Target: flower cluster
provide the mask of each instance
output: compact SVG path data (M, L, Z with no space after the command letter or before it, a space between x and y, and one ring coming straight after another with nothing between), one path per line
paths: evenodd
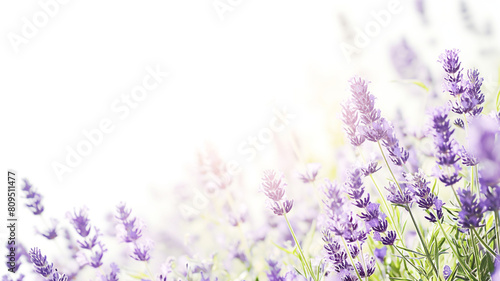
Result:
M458 151L458 144L453 137L454 130L450 126L448 118L449 108L445 107L437 107L432 114L432 130L435 148L435 156L437 159L436 163L441 166L441 170L438 172L440 181L444 183L447 186L451 186L459 182L461 178L459 176L460 167L457 161L459 160Z
M287 183L285 182L283 173L272 170L266 170L262 178L261 189L264 193L269 199L271 204L270 205L271 210L277 215L281 215L289 213L293 206L293 200L286 199L285 190Z
M459 51L455 49L450 50L446 50L440 57L438 61L441 63L447 75L445 79L445 88L456 100L452 104L452 110L458 114L466 114L472 116L476 116L480 114L484 108L480 105L484 103L485 96L481 92L481 86L484 78L479 77L479 71L476 69L469 69L467 72L467 81L463 81L463 77L461 65L458 55ZM457 121L462 128L463 121Z
M52 281L68 281L68 277L64 274L60 274L54 267L53 264L48 262L46 256L42 254L40 249L36 248L32 248L29 253L31 262L34 266L35 272L46 278L50 276Z
M395 165L402 166L408 160L409 154L407 150L400 146L393 127L386 119L382 117L379 109L375 108L375 98L368 90L368 82L359 77L353 77L350 81L350 85L352 96L350 100L343 104L342 118L346 132L352 144L359 147L365 139L374 142L381 142L388 152L391 160Z
M425 210L428 210L432 208L436 213L436 217L433 212L429 212L429 216L424 217L431 222L437 222L437 220L442 220L443 216L443 212L442 207L444 204L431 190L429 186L430 182L427 180L423 171L419 170L417 173L411 174L405 174L406 178L411 185L413 189L413 193L415 196L415 200L418 206L419 207Z
M42 198L42 195L36 191L36 189L31 185L27 179L24 179L24 186L22 189L25 193L25 197L28 202L26 205L32 212L35 215L40 215L44 211L44 207L41 202Z
M68 213L68 217L71 223L78 234L82 239L77 241L78 244L81 249L77 254L77 258L81 266L89 265L94 268L99 268L103 263L102 261L103 255L107 250L104 245L99 239L101 234L98 228L94 226L94 235L90 235L92 229L90 223L88 216L88 212L87 208L83 207L77 211L74 210L73 214ZM89 255L85 254L88 250Z
M131 209L127 209L126 204L124 203L119 203L116 208L117 209L115 217L119 223L117 227L118 228L119 236L124 243L133 243L133 252L131 256L134 259L140 261L148 261L150 258L150 252L152 249L152 243L140 238L142 237L143 225L139 223L135 217L131 218Z
M483 206L475 194L472 193L470 189L458 189L458 196L460 200L461 204L461 210L458 216L458 224L464 228L468 228L479 227L482 219L484 210Z

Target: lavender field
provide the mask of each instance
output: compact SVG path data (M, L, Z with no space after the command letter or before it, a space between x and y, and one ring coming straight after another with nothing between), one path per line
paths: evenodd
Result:
M0 43L0 89L5 93L0 112L4 130L1 143L5 188L0 205L4 222L0 235L5 263L1 281L137 280L148 281L370 281L381 280L446 281L457 280L500 281L500 20L496 15L499 5L488 1L314 1L307 2L279 1L213 0L196 3L149 0L143 2L44 0L31 3L0 3L0 20L5 40Z

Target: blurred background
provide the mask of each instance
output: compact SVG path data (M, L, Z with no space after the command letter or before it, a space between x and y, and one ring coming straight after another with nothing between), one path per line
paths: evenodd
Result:
M43 196L45 222L50 223L50 218L58 218L61 228L69 224L64 213L87 205L92 223L108 234L113 235L112 213L119 202L124 201L148 227L148 235L157 242L155 268L169 256L187 254L207 258L225 241L201 242L205 248L193 248L193 241L202 241L206 225L194 223L199 217L231 222L231 216L247 216L249 222L242 226L244 235L250 236L267 221L264 196L259 191L261 171L269 168L283 170L290 181L289 197L313 196L293 175L298 171L304 171L306 163L317 162L323 165L320 176L334 178L342 169L337 160L352 152L341 148L345 142L340 119L340 104L348 95L348 79L357 74L371 81L370 91L377 96L377 105L388 119L404 119L408 129L424 125L425 102L441 94L443 72L437 60L444 49L459 48L464 66L479 68L484 77L483 90L486 95L498 92L500 62L497 7L493 1L262 1L240 0L176 1L9 1L0 3L0 32L4 35L0 43L0 116L3 132L1 140L2 170L13 169L18 172L18 192L22 186L21 179L27 178ZM49 243L35 231L45 227L40 219L21 208L18 235L27 247ZM213 212L216 197L228 195L235 202L227 219ZM238 171L223 179L222 188L209 180L229 167L238 167ZM137 94L136 90L147 80L157 82L154 89ZM101 131L98 144L89 143L85 132ZM221 224L217 223L207 230L217 232ZM109 250L107 260L121 252ZM6 210L6 200L0 200L0 210ZM87 155L72 156L79 148ZM102 132L103 121L109 132Z

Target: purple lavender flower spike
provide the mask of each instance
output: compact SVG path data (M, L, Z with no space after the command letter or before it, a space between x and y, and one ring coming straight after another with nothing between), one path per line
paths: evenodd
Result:
M462 146L462 148L459 152L460 157L462 161L462 164L466 166L474 166L478 164L479 162L477 158L466 150L465 147Z
M366 167L361 168L362 171L365 177L375 173L381 169L383 167L379 166L377 161L372 161L366 165Z
M442 65L445 71L449 75L445 79L445 84L444 86L445 90L449 92L453 97L460 96L465 90L462 80L462 73L461 63L458 56L459 50L455 49L450 50L445 50L445 53L441 54L438 60Z
M132 255L130 256L134 259L138 261L148 261L150 258L150 252L152 248L152 246L151 242L147 241L149 242L140 243L136 243L134 246L134 251Z
M413 193L416 197L416 201L418 206L423 209L427 210L433 207L436 212L437 218L435 217L433 213L429 213L429 216L424 217L434 223L443 218L442 207L444 204L436 195L432 193L429 186L430 182L427 180L423 171L419 170L416 174L405 174L405 176L410 183L413 189Z
M370 277L375 271L375 259L366 255L365 255L364 259L366 264L366 268L367 270L365 272L365 268L361 262L357 262L356 266L361 278Z
M279 275L281 270L278 266L278 262L276 261L271 260L267 260L270 270L269 271L267 274L269 281L284 281L285 279L281 276Z
M460 178L458 174L460 168L457 163L459 159L457 145L456 141L452 137L454 130L451 129L448 117L449 109L445 107L437 107L432 114L432 127L434 139L436 163L444 168L440 172L439 179L447 186L451 186L460 181Z
M389 182L389 188L385 188L390 192L387 196L388 201L389 201L394 204L406 206L408 204L410 208L413 201L412 190L408 185L404 183L400 183L399 186L401 189L401 191L395 183L391 182Z
M120 223L120 235L122 240L127 243L135 241L142 237L142 228L136 220L136 218L129 219L130 214L131 210L127 209L125 203L122 202L117 205L117 213L115 217Z
M484 211L483 206L477 198L476 194L472 194L472 192L468 189L459 189L457 193L461 203L462 209L459 213L458 218L458 222L461 227L466 228L470 228L479 227L483 216Z
M284 179L284 176L282 172L277 172L273 170L266 170L262 179L261 188L262 192L269 198L270 202L270 209L277 215L283 215L291 211L293 204L293 200L289 200L285 198L285 189L287 184Z
M481 186L497 186L500 182L500 156L500 143L499 139L500 133L500 124L495 118L480 116L473 119L471 123L469 135L470 137L470 151L477 159L480 164L479 177Z
M481 203L484 209L488 211L494 211L498 212L500 209L500 186L496 185L497 186L492 186L490 187L486 185L482 185L481 188L481 193L485 195L482 199Z
M448 279L450 276L452 272L451 268L447 265L445 265L443 269L443 278L444 276L445 280L449 280Z
M88 217L87 213L88 209L84 207L80 209L77 214L76 209L73 214L73 215L70 216L70 221L79 235L84 238L88 236L90 232L91 228Z
M110 275L103 274L99 275L100 279L99 281L117 281L119 280L117 275L120 271L119 267L114 263L111 263L110 266L111 270L109 274ZM163 281L162 277L160 275L160 281ZM166 277L164 280L166 281Z
M356 147L362 145L365 140L365 138L358 129L358 126L360 122L358 113L351 101L347 102L342 104L342 120L344 124L344 129L349 139L351 144Z
M25 193L26 198L28 202L26 205L32 212L35 215L39 215L44 211L44 207L41 203L42 197L42 195L35 190L32 186L27 179L24 179L24 186L22 189Z
M47 262L47 257L41 253L40 249L39 249L35 247L31 249L29 253L30 257L30 259L35 268L36 272L44 277L48 277L53 271L53 264L49 264L49 262Z
M479 72L476 68L472 70L468 70L467 73L468 80L466 83L466 89L464 93L460 96L460 100L455 102L453 106L453 111L459 114L467 114L471 116L477 116L482 112L483 108L480 104L483 104L485 99L484 94L481 93L481 86L484 79L479 77Z
M53 273L51 281L68 281L68 277L64 274L60 274L56 268Z
M309 163L307 165L305 173L299 173L299 179L306 183L314 182L318 173L320 168L321 168L321 164L317 163Z

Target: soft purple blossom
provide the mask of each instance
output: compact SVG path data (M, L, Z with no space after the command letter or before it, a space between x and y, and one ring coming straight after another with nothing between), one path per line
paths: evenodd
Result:
M375 248L374 250L374 254L377 259L381 262L383 263L385 259L387 251L387 247L385 246L381 247L383 248Z
M365 177L375 173L381 169L383 167L379 166L377 161L373 161L369 163L364 167L362 168L361 169Z
M479 177L481 185L490 186L494 186L500 183L500 142L499 138L500 134L500 124L493 118L484 116L480 116L471 121L469 136L470 142L470 151L478 160L480 164Z
M119 223L118 227L121 240L126 243L133 242L137 240L142 237L142 227L135 217L133 218L129 218L130 214L131 214L131 210L127 208L125 203L122 202L117 205L116 209L117 209L115 217Z
M444 89L449 92L452 96L456 97L461 95L465 90L462 79L462 73L461 63L458 56L459 50L455 49L450 50L445 50L445 53L441 54L438 60L442 65L445 71L448 75L445 79Z
M72 224L79 235L84 238L88 236L90 232L91 228L88 217L88 213L87 215L88 210L85 206L78 211L77 213L76 209L73 214L69 215L71 224Z
M481 93L481 86L484 79L479 77L479 71L476 69L472 70L468 70L467 73L468 80L466 84L465 92L460 96L458 100L453 103L453 111L458 114L467 114L471 116L477 116L482 112L483 108L480 104L483 104L485 99L484 94Z
M457 193L461 203L461 210L458 216L458 222L461 227L466 228L481 227L481 222L483 215L484 210L483 206L478 199L476 195L471 192L470 189L459 189Z
M451 268L447 265L445 265L443 269L443 278L444 276L445 280L449 280L448 279L452 272Z
M287 183L285 182L283 173L272 170L266 170L262 179L261 188L262 192L269 198L270 202L270 209L277 215L283 215L287 213L292 209L293 205L293 200L286 199L285 194L285 190Z
M41 194L37 192L35 188L31 185L27 179L24 179L24 187L21 189L24 191L26 200L28 201L26 205L34 215L40 215L44 210L44 206L41 204L42 196Z
M441 220L443 218L443 214L442 207L444 204L431 190L429 186L430 184L422 170L420 170L414 174L405 174L405 176L411 185L413 190L413 194L416 196L416 202L419 207L426 210L433 208L436 213L437 217L432 213L425 217L427 219L432 222L437 222L437 220Z
M434 141L435 151L435 156L437 159L436 163L441 166L439 178L446 186L451 186L459 182L461 178L458 174L460 168L457 162L459 160L457 143L452 136L454 131L450 126L448 115L449 109L446 107L438 107L433 111L432 116L431 124Z
M308 163L306 167L306 171L303 173L299 173L299 179L305 183L307 183L314 182L316 179L316 177L321 167L321 164L319 163Z
M385 188L390 192L387 196L387 200L392 203L395 204L399 205L408 206L407 205L411 207L411 203L413 202L413 192L412 187L404 183L401 183L397 184L393 182L389 182L389 187Z
M53 271L53 264L49 263L47 260L47 256L43 255L42 254L40 250L40 249L35 247L30 250L29 255L30 255L30 259L34 267L36 272L44 277L48 277Z
M283 277L279 275L281 270L278 265L278 262L276 261L271 260L267 260L267 262L269 266L269 271L267 272L267 276L269 281L283 281L285 280L284 277Z

